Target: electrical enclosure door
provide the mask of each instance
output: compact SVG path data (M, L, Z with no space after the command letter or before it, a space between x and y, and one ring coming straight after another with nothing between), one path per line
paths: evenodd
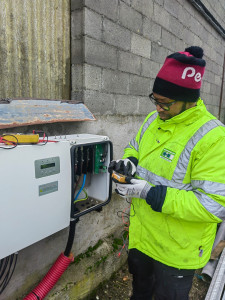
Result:
M100 211L102 207L110 202L112 190L112 182L111 177L108 171L108 167L113 155L113 149L112 144L107 136L94 135L90 134L77 134L58 137L49 137L59 141L67 140L70 144L71 148L72 178L72 189L73 191L71 201L71 218L77 218L92 211ZM79 198L75 198L79 193ZM84 175L87 178L84 180Z
M71 197L71 172L70 143L61 141L57 143L48 143L42 146L38 145L19 145L15 148L10 150L0 149L0 184L1 188L0 207L0 259L5 257L38 241L68 226L70 221Z

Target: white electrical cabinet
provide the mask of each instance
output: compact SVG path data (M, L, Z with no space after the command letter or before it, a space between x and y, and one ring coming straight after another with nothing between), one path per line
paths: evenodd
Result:
M0 149L0 185L1 189L0 206L0 259L18 251L64 228L69 226L71 217L79 216L99 207L109 201L111 194L111 183L107 168L112 156L112 148L108 138L102 136L86 135L72 135L57 137L49 137L49 141L44 145L18 145L13 149ZM83 165L85 160L86 151L86 145L88 145L89 161L91 156L93 157L92 166L87 172L85 184L85 200L78 199L77 203L74 203L76 180L83 178L82 169L80 174L76 174L77 152L85 153L79 158ZM96 157L101 160L97 163L95 153L90 152L90 149L97 151L99 146L104 148L104 159L101 159L101 155ZM94 169L97 164L98 170Z
M112 185L111 177L108 171L108 166L112 158L113 151L112 144L107 136L94 135L88 134L76 134L78 135L73 135L57 137L54 139L63 140L67 139L70 143L71 147L72 173L72 192L72 197L71 202L75 204L71 206L71 217L78 217L94 210L100 210L102 206L108 203L111 197ZM76 201L76 195L83 184L83 194ZM86 179L84 183L84 174L86 174Z

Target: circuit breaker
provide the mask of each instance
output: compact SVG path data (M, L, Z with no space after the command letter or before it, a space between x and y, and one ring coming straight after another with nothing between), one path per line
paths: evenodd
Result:
M0 184L1 188L0 207L0 236L1 240L0 253L0 259L18 251L68 226L70 222L71 218L78 217L94 210L98 210L110 201L111 193L111 180L107 168L112 157L112 145L108 137L103 136L83 134L84 135L71 135L56 137L49 137L49 141L44 145L18 145L13 149L8 150L0 148Z

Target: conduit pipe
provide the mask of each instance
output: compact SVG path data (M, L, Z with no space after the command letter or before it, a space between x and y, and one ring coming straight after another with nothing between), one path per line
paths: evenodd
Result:
M75 234L75 230L76 224L77 223L79 219L77 218L71 220L70 225L69 235L66 247L66 248L63 254L62 252L54 264L51 268L46 275L34 290L23 299L24 300L40 300L44 299L47 294L48 294L68 267L71 262L75 260L73 256L70 252L72 248L73 243Z
M221 87L220 98L219 109L218 118L220 121L222 106L223 101L223 97L224 81L225 65L225 54L224 52L224 56L223 69L222 80Z
M202 271L202 275L204 280L206 281L210 281L213 276L214 273L218 263L218 260L214 260L210 259L208 263L205 266ZM225 221L223 221L220 225L219 229L218 229L212 249L214 249L218 243L222 240L225 240Z
M189 2L191 2L194 7L195 5L195 7L215 29L224 39L225 37L225 30L221 25L214 17L202 2L201 0L189 0Z
M67 268L69 265L74 259L72 254L71 253L69 257L66 257L62 252L54 264L43 279L33 291L23 299L26 300L40 300L44 299L44 298L53 287Z

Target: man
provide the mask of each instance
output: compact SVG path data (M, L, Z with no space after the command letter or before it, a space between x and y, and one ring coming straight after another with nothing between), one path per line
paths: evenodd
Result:
M154 299L184 300L188 298L195 270L203 267L209 259L216 232L217 226L225 217L225 130L224 125L208 112L200 96L201 83L205 68L205 62L202 48L192 46L181 52L174 53L167 57L154 82L153 92L150 96L151 101L156 105L157 112L153 112L148 115L136 136L126 147L123 159L110 162L109 171L115 171L128 175L135 175L130 184L116 184L116 191L123 197L132 197L132 202L130 216L129 243L129 255L128 260L129 270L133 275L133 291L132 300L150 300L154 294Z

